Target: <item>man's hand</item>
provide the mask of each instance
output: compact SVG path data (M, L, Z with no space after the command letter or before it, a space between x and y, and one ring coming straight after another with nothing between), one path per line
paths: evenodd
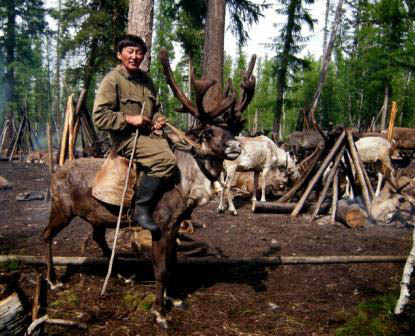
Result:
M134 126L140 126L147 125L151 124L151 120L147 117L143 115L127 115L126 113L125 118L126 122Z
M157 117L155 121L154 121L152 126L154 130L159 130L163 128L164 128L165 124L165 118L164 116L161 116Z

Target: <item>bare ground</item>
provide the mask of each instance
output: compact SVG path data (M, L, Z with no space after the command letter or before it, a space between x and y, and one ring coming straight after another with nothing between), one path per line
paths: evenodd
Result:
M178 288L189 306L186 311L171 310L171 329L165 333L155 326L149 311L154 285L151 265L125 266L122 271L124 277L135 275L135 280L128 283L115 275L110 280L106 296L100 296L107 267L59 267L58 272L64 284L63 288L48 292L48 315L54 318L64 318L86 322L88 328L84 330L61 327L47 327L48 335L305 335L335 335L336 330L356 314L356 305L374 297L398 292L403 268L403 263L309 265L282 265L271 267L253 263L228 266L213 263L209 265L179 265ZM329 225L325 217L311 224L307 215L302 215L293 221L288 215L251 213L249 204L239 199L238 217L216 213L217 202L213 201L207 206L196 210L193 219L197 226L196 233L187 235L189 240L208 244L208 258L226 258L274 256L401 255L407 255L411 247L411 229L402 227L371 226L361 229L351 229L339 224ZM13 185L12 189L0 191L0 254L15 254L43 255L42 231L48 220L49 203L41 200L17 201L16 197L21 193L34 191L46 193L49 182L48 170L45 166L15 162L0 162L0 174L8 179ZM82 248L91 232L89 225L77 219L71 225L63 230L54 241L54 256L101 256L100 250L94 243L86 244L86 250ZM30 301L33 297L36 273L45 271L44 267L20 266L20 284ZM401 320L392 325L395 335L410 335L413 330L408 330L408 321ZM407 318L413 318L414 314L410 312Z

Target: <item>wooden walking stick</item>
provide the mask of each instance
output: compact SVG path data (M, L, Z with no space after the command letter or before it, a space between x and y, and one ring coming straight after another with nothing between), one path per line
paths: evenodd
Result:
M101 295L104 295L112 270L113 263L115 255L115 251L117 242L121 220L124 202L125 197L128 186L128 182L130 174L132 164L135 151L139 132L138 128L136 129L134 143L132 152L131 152L128 169L126 176L125 183L122 195L119 213L113 244L111 256L108 271L104 283L101 293ZM144 111L145 103L143 103L141 111L141 117Z

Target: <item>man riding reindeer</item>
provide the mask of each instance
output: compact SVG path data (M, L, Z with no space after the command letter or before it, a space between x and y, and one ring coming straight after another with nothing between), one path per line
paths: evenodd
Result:
M136 223L145 229L155 232L159 230L152 218L152 213L155 201L161 185L176 172L176 158L171 149L167 140L162 136L165 123L165 118L160 111L155 88L150 77L139 68L144 58L147 48L144 42L139 36L127 35L118 42L117 51L117 58L122 62L105 76L100 85L94 102L93 117L96 127L101 130L109 131L110 136L115 150L118 155L129 158L134 148L133 160L144 173L138 183L136 192L133 219ZM135 145L135 133L138 128L140 134Z

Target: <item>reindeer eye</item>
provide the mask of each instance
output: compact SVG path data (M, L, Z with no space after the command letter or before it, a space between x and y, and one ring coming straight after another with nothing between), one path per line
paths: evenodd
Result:
M206 139L211 139L213 136L213 130L211 129L207 129L204 133Z

